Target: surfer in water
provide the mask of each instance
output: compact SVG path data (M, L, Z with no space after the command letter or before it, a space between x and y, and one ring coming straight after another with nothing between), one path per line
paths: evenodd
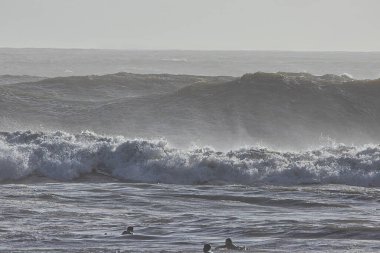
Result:
M122 235L133 235L133 227L131 226L129 226L126 231L123 231Z
M231 238L227 238L225 241L225 245L219 246L214 249L220 249L237 250L246 250L246 247L242 246L237 246L232 242Z
M209 244L204 244L203 252L206 253L212 253L211 249L211 245Z

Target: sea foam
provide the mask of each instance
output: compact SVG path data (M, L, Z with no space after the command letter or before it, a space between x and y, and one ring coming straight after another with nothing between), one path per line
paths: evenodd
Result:
M136 139L132 140L121 136L102 136L88 131L77 134L71 134L59 131L55 132L45 132L17 131L19 132L0 132L0 181L10 182L36 175L60 181L71 181L85 175L95 173L105 174L122 181L132 181L152 183L195 184L219 183L248 185L255 184L293 185L310 184L342 184L360 186L380 186L380 146L376 145L357 147L353 147L340 145L302 152L280 152L262 148L245 148L228 152L218 152L210 148L202 148L190 150L183 150L172 148L165 140L150 140Z

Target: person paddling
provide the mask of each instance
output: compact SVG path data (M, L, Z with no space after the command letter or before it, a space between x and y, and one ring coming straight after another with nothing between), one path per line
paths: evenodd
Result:
M237 246L232 242L231 238L227 238L225 241L225 245L219 246L214 249L221 249L238 250L246 250L246 247L242 246Z
M126 234L133 235L133 227L131 226L129 226L126 231L123 231L122 235L128 235Z

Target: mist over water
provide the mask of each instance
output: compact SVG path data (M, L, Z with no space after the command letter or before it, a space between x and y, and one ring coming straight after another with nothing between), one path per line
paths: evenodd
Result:
M346 73L357 79L375 79L380 77L380 52L299 52L277 51L177 51L109 50L73 49L16 49L0 48L0 74L42 76L51 77L75 75L79 76L96 74L100 75L121 72L148 74L160 74L164 73L175 74L203 75L214 76L218 75L239 77L247 73L254 73L259 71L268 72L305 72L317 75L332 74L340 75Z
M379 242L380 124L380 53L276 52L156 51L22 49L0 49L0 184L1 190L0 251L13 251L15 247L26 252L62 252L71 251L94 252L200 252L204 243L211 242L213 247L223 242L226 237L232 237L238 244L248 246L248 252L304 252L306 247L311 252L331 251L379 252ZM129 225L134 225L137 230L135 237L121 237L121 232Z

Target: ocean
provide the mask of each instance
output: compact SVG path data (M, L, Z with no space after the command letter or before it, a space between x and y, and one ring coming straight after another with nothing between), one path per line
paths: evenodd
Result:
M225 238L231 238L236 245L247 247L246 252L380 252L380 116L380 53L248 51L147 51L71 49L13 49L1 48L0 56L0 252L202 252L204 243L210 243L213 248L224 244ZM121 235L128 226L134 226L134 235Z

